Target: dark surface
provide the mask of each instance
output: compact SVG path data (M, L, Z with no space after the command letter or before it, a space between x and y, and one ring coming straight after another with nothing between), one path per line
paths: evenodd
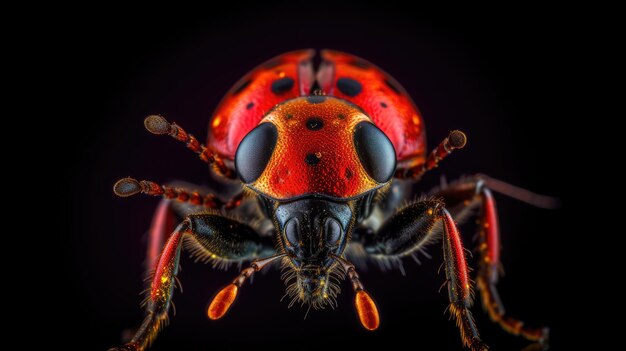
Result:
M478 171L538 192L561 197L564 206L558 211L540 210L497 195L500 212L505 276L499 286L508 313L535 325L551 325L553 349L562 349L567 333L564 293L573 286L564 274L569 266L565 224L573 199L560 181L571 174L562 151L567 135L561 128L569 117L563 107L570 103L562 87L570 85L572 72L578 72L567 49L575 39L561 9L510 9L493 16L461 11L457 14L408 11L392 4L374 8L324 5L310 2L298 4L240 6L226 10L153 13L99 10L100 20L90 15L54 22L55 31L44 49L56 64L52 72L58 81L69 82L72 88L62 91L63 114L71 114L83 133L72 137L78 146L62 151L72 159L60 172L72 184L68 205L58 217L64 230L63 264L67 263L63 305L74 322L56 336L66 346L73 339L85 340L80 349L103 350L120 342L125 329L137 327L144 314L140 309L146 231L158 199L145 197L115 198L111 188L116 179L127 176L163 182L178 179L200 184L208 183L207 168L195 155L171 139L148 134L141 123L147 114L161 113L204 140L210 114L227 90L249 69L282 52L303 48L331 48L355 54L384 68L404 85L424 114L430 147L436 146L453 128L465 131L469 143L423 179L423 190L437 184L441 173L453 178ZM304 321L305 310L279 301L285 290L276 271L255 277L254 284L245 286L229 314L221 321L209 321L204 312L211 297L238 274L236 268L224 273L182 257L184 293L174 295L178 315L156 341L153 350L239 349L265 345L289 349L320 349L353 346L394 348L412 341L418 350L460 350L458 330L444 313L448 296L437 291L445 277L437 272L442 256L440 246L431 246L432 261L422 257L422 265L405 261L406 278L398 271L382 272L374 266L359 275L381 310L381 328L368 333L359 324L352 306L353 295L346 281L336 311L312 311ZM484 340L496 350L520 350L527 342L507 334L489 321L477 303L475 315ZM466 244L472 241L471 225L462 227Z

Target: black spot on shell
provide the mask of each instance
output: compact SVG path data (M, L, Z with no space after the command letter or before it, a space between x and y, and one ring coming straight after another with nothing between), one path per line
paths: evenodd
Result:
M338 89L344 94L348 96L353 97L359 94L362 90L362 85L357 81L351 78L339 78L336 84Z
M293 118L293 114L287 114L286 117L287 120L289 120Z
M306 97L307 102L311 103L312 104L317 104L322 103L326 101L327 97L322 95L312 95Z
M246 88L250 85L251 81L250 79L239 82L233 89L232 95L236 95L240 93Z
M306 124L307 129L314 131L316 131L322 129L324 125L323 120L318 117L309 117L311 118L307 119Z
M320 160L315 154L311 153L312 154L307 154L306 158L305 156L305 162L309 165L313 165L311 166L318 164Z
M293 79L289 77L285 77L277 80L272 83L271 87L271 91L276 94L281 94L287 92L293 88L294 84L294 79Z
M386 108L388 107L386 103L382 102L380 102L381 107Z
M343 114L338 114L337 117L338 118L342 120L345 119L346 116Z
M254 107L254 103L252 102L251 102L246 105L246 109L250 110L251 109Z
M401 94L401 89L397 82L394 80L389 78L385 80L386 85L398 94Z

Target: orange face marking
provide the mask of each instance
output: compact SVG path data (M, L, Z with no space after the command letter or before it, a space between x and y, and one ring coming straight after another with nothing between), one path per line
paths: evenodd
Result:
M234 301L237 295L238 291L238 287L233 284L229 284L218 293L213 300L210 305L207 312L208 317L213 320L219 319L225 315Z
M326 96L313 96L293 99L277 106L260 123L272 123L277 127L278 133L277 143L268 165L259 178L248 186L272 198L283 200L310 194L323 195L335 198L350 198L384 185L377 182L369 176L363 167L354 146L353 138L355 126L361 121L372 121L362 111L346 101Z
M376 305L372 299L369 294L362 290L357 291L355 298L355 306L360 320L364 328L371 331L376 330L379 326L380 321L379 316Z

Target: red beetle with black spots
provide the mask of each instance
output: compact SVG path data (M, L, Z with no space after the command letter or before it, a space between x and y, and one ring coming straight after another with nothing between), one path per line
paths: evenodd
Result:
M532 341L546 342L548 329L527 327L520 321L505 314L495 286L499 276L499 234L496 206L490 188L538 206L551 207L553 200L483 176L474 176L440 187L417 202L411 186L454 150L465 146L466 135L454 130L431 152L427 153L424 121L419 111L398 82L373 64L348 54L322 50L322 62L316 69L311 62L315 51L303 50L284 54L261 65L238 82L221 102L210 121L207 147L176 124L167 122L162 116L148 116L145 121L146 129L155 134L166 134L183 142L227 182L240 182L240 191L212 193L200 187L160 185L154 182L123 178L115 184L114 191L119 197L141 193L164 197L155 214L150 232L148 261L153 268L146 300L146 317L131 341L116 350L145 350L154 339L168 317L173 292L176 286L180 253L184 247L201 260L218 265L251 261L250 265L214 297L206 313L213 321L225 315L244 283L256 272L273 263L281 262L291 307L296 301L317 309L335 305L340 281L347 277L355 293L355 307L362 326L369 330L377 329L380 322L376 304L364 287L353 262L381 261L388 265L421 253L428 244L441 243L451 312L459 328L463 345L473 350L486 350L471 313L473 293L463 243L456 224L479 208L479 268L475 278L484 308L492 319L507 331Z

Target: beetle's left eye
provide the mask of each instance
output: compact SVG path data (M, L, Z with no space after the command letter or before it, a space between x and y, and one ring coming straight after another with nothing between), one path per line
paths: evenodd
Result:
M245 183L251 183L258 179L266 167L271 157L277 142L278 134L276 126L271 123L262 123L247 134L238 146L235 157L235 166L240 179Z
M332 218L328 218L325 223L324 227L326 238L326 244L333 246L338 244L341 237L341 227L338 221Z

